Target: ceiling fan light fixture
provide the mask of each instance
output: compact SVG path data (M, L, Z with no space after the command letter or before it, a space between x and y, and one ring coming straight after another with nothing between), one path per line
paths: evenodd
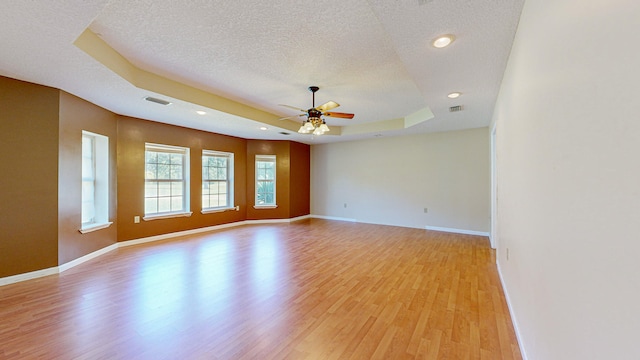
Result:
M303 121L301 126L298 131L298 133L303 134L308 134L309 132L309 131L306 126L307 122L305 121Z
M280 120L288 119L299 116L307 115L307 120L302 122L302 124L297 133L304 134L312 133L314 135L322 135L330 130L323 117L324 116L335 117L347 119L352 119L355 114L338 112L328 112L328 111L341 105L333 101L329 101L319 106L315 107L315 94L320 88L316 86L310 86L309 89L312 93L312 107L307 110L302 109L292 106L280 104L280 105L300 111L304 114L282 118Z
M307 131L311 131L315 128L312 122L310 121L306 121L304 125L304 126Z
M433 39L432 45L437 48L443 48L449 46L455 40L455 36L451 34L448 34L437 37L434 41Z

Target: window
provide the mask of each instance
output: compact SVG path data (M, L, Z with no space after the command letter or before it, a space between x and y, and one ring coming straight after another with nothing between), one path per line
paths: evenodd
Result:
M85 233L105 228L112 224L108 221L109 205L108 201L109 197L109 154L108 137L86 131L82 131L82 179L81 202L81 225L80 232Z
M95 223L95 140L94 136L83 133L82 140L82 225Z
M145 215L144 220L180 216L190 216L189 207L189 149L187 148L146 143L145 148Z
M276 207L276 155L256 155L256 190L255 207Z
M233 158L233 154L229 153L203 150L202 163L202 211L212 210L212 211L231 208L234 206L233 195L233 175L234 169Z

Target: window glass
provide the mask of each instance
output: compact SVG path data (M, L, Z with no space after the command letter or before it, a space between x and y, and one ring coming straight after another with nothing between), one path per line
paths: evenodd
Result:
M176 213L183 213L189 211L188 195L188 164L189 148L184 148L165 145L151 144L146 144L145 159L145 215L158 215Z
M81 159L81 175L82 179L81 192L81 224L80 231L84 233L84 230L93 231L97 227L101 228L110 225L108 220L109 212L109 152L108 137L86 131L82 131Z
M256 193L255 206L276 206L276 159L275 155L256 155Z
M233 169L233 154L208 150L204 150L202 158L202 210L228 208L233 207L233 183L232 179Z

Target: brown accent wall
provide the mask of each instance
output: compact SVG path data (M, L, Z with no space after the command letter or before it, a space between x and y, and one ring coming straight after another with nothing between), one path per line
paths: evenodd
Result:
M247 185L246 189L247 197L247 219L253 220L262 219L284 219L289 217L289 178L290 166L289 145L288 141L248 140L247 147ZM255 209L255 159L256 155L276 155L276 200L277 208L269 209Z
M0 76L0 153L3 169L0 179L0 277L4 277L54 267L58 264L57 218L58 204L57 178L58 170L58 130L59 90L43 86L7 78Z
M67 93L60 91L59 137L58 222L59 264L63 264L113 244L117 241L116 200L116 184L117 120L114 114L102 108ZM109 219L113 224L108 228L82 234L78 231L81 224L81 206L82 134L83 129L109 138Z
M309 214L310 172L309 146L287 141L249 140L117 115L79 98L56 89L0 76L0 152L6 171L0 178L0 278L53 267L69 262L119 241L123 241L253 219L283 219ZM190 147L190 209L194 214L190 217L163 219L134 223L134 216L144 217L144 172L145 142ZM85 234L79 234L81 218L81 145L82 129L109 137L110 165L110 203L109 220L114 223L108 228ZM239 211L201 214L201 155L203 149L234 152L234 205L239 206ZM277 209L254 210L255 186L255 158L257 154L277 155Z
M118 125L118 211L118 241L123 241L240 221L246 220L246 154L247 140L239 138L217 134L127 117L119 116ZM145 142L190 148L190 209L193 213L191 217L185 217L145 221L141 219L139 224L134 223L134 216L144 217L144 186ZM230 152L234 153L235 205L240 206L240 211L229 211L205 214L201 214L201 158L203 149Z
M295 142L290 142L290 183L289 187L290 195L290 210L289 217L292 218L310 214L310 146L308 145Z
M286 219L310 214L310 145L287 141L248 140L247 147L247 200L248 204L247 211L247 219L253 220L264 219ZM255 155L276 155L276 203L278 207L274 209L257 209L253 208L255 201Z

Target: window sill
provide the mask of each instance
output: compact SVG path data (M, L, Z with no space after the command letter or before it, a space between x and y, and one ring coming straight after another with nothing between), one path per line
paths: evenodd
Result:
M192 214L192 212L182 212L178 213L168 213L156 215L148 215L143 217L143 220L146 221L174 218L181 217L190 217Z
M274 209L278 207L277 205L254 205L253 208L258 210L265 209Z
M91 232L106 228L107 228L114 222L108 222L104 223L96 223L86 227L82 227L82 228L78 230L81 234L85 234Z
M239 211L239 206L235 206L235 207L222 208L204 209L200 212L203 214L207 214L224 212L229 211Z

